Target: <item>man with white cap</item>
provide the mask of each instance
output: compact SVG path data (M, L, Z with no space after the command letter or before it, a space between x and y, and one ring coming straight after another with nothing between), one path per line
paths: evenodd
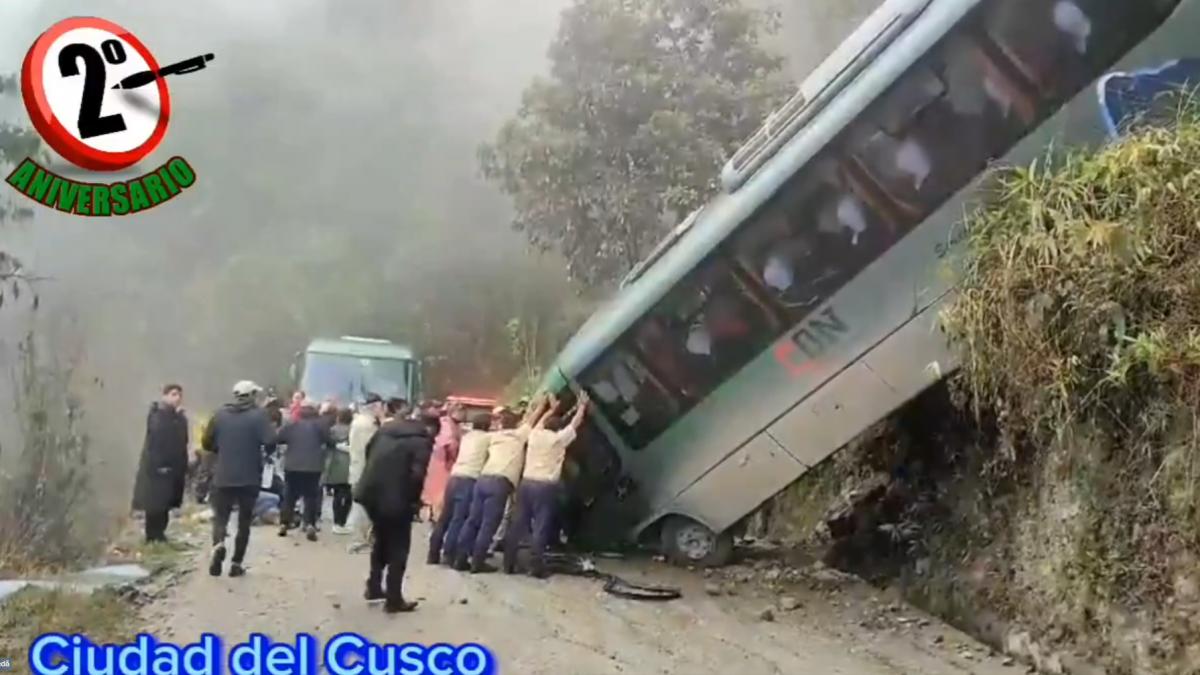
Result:
M227 527L232 511L236 508L238 512L238 524L229 576L238 577L244 574L243 562L248 544L254 509L262 480L264 455L273 452L276 441L276 431L265 410L258 406L257 400L262 388L250 381L241 381L233 386L234 401L225 405L215 414L202 439L202 448L216 456L213 474L213 546L209 570L211 575L218 576L222 573L226 550Z

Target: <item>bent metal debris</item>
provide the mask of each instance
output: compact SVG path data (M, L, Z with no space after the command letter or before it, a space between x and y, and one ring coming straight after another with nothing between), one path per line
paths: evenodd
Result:
M173 157L157 169L138 178L110 183L86 183L65 178L44 168L31 159L26 159L7 177L6 182L26 196L43 205L70 214L101 217L130 215L151 209L170 200L195 183L196 175L191 166L182 157Z

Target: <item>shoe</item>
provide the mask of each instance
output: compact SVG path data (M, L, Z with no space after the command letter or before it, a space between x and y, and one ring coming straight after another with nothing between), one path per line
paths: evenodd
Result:
M224 542L216 545L213 549L209 569L210 576L220 576L223 568L223 564L226 554L226 550Z
M349 554L359 554L368 549L369 545L365 543L361 542L355 542L349 546L347 550Z
M386 602L384 606L384 612L388 614L405 613L413 612L417 608L418 603L414 601L413 602L401 600L397 602Z
M279 537L286 537L288 534L290 528L285 525L279 529L278 534Z
M471 567L470 563L468 562L467 558L463 557L455 560L451 566L455 570L461 572L465 572L470 571Z
M306 537L310 542L314 542L318 541L317 528L311 525L306 528Z
M241 577L245 575L245 569L241 563L232 563L230 567L229 574L231 578Z
M386 596L384 593L382 588L368 584L364 593L364 598L369 604L386 600Z
M472 564L469 569L471 574L490 574L498 571L496 567L486 563L482 563L478 564Z
M335 535L347 535L351 533L350 529L344 526L334 525L331 529L331 533Z
M529 571L529 576L535 579L542 580L549 579L550 573L546 569L542 568L536 568Z
M441 558L439 554L435 552L430 552L427 556L426 562L428 565L435 566L441 564Z

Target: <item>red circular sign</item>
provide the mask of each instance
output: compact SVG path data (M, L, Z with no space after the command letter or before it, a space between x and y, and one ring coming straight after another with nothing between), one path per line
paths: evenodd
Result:
M150 51L129 31L110 21L94 17L72 17L56 23L36 40L26 55L22 70L22 92L25 105L34 126L49 146L65 159L83 168L99 171L117 171L136 164L152 152L165 136L170 116L170 97L164 77L142 90L122 91L111 89L125 74L146 69L158 73L159 66Z

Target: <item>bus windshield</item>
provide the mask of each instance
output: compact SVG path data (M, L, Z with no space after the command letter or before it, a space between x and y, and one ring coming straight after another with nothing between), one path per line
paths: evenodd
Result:
M311 352L306 355L304 372L301 387L309 397L318 400L334 397L343 402L361 400L368 393L375 393L386 399L390 397L410 398L413 361L397 359L366 358L353 356Z

